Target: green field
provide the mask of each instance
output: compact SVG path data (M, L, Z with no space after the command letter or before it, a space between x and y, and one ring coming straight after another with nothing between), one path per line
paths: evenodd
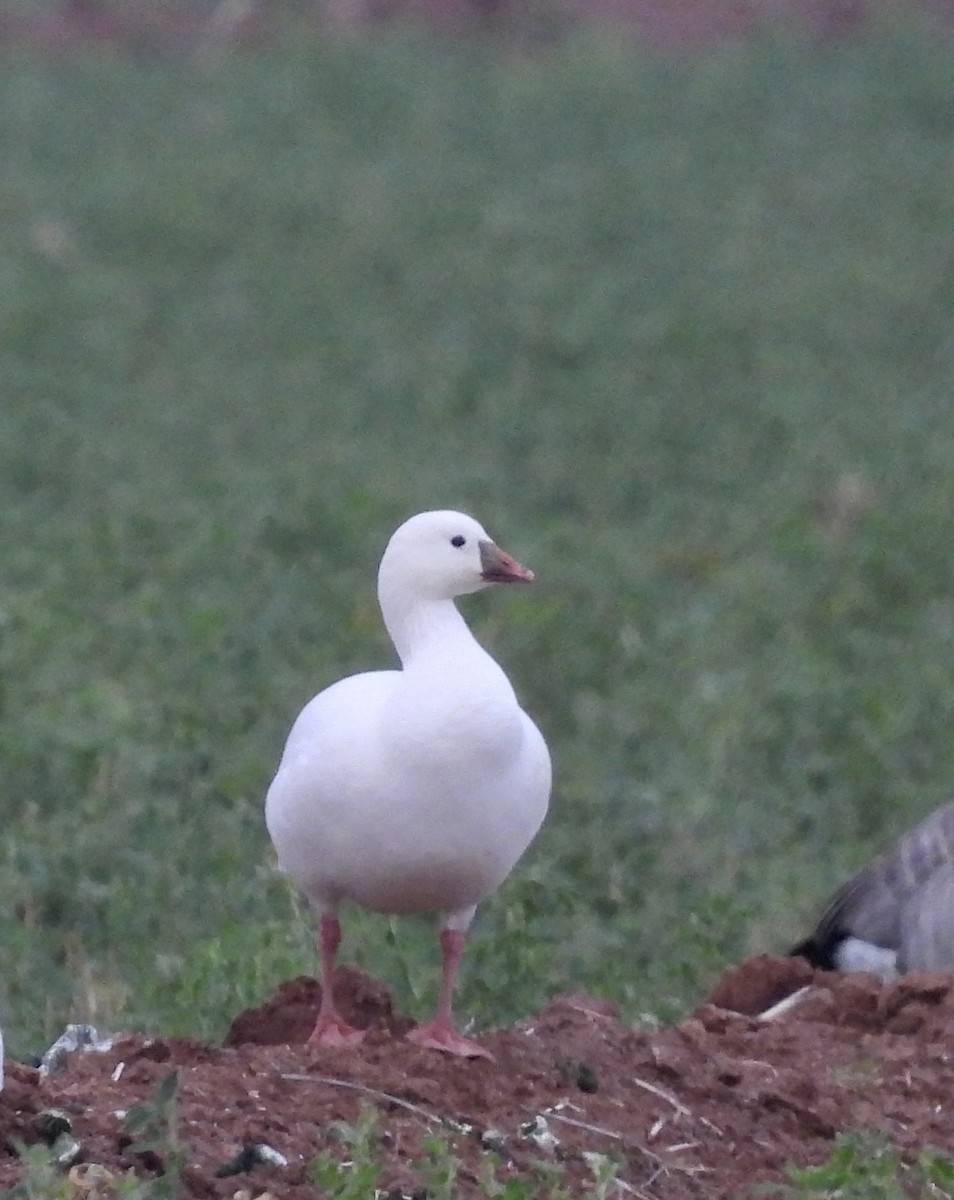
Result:
M670 61L614 38L583 35L538 56L411 34L325 44L310 36L212 61L126 56L107 49L48 60L7 46L0 71L0 886L0 1008L10 1053L36 1051L72 1016L115 1027L221 1036L230 1015L314 963L309 919L273 866L261 805L289 724L307 697L342 674L393 661L373 600L376 562L393 527L420 508L462 507L539 574L535 587L465 600L467 617L502 662L551 744L557 778L549 823L511 881L479 914L460 990L459 1014L485 1024L524 1015L556 991L582 987L616 997L630 1016L674 1017L699 998L722 966L752 951L785 948L849 869L954 790L954 110L951 44L887 17L858 42L821 46L782 37ZM437 946L429 924L346 913L344 956L383 977L413 1014L425 1012L437 985Z

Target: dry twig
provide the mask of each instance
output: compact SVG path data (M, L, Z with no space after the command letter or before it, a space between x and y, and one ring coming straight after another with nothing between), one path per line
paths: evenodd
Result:
M674 1097L664 1090L655 1085L636 1077L632 1077L631 1082L671 1104L680 1115L688 1117L692 1117L692 1112Z
M320 1083L341 1088L360 1092L403 1108L424 1118L428 1121L438 1125L443 1123L441 1118L414 1104L401 1098L372 1087L356 1082L318 1075L310 1075L294 1073L282 1073L280 1078L290 1081Z

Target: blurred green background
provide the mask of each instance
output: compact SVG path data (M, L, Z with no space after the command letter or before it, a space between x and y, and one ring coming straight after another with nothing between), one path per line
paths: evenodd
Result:
M101 42L51 50L17 39L0 48L0 1009L10 1052L39 1050L69 1019L213 1037L286 976L314 970L310 918L274 869L261 804L289 725L306 698L342 674L393 662L373 598L377 559L393 527L420 508L462 507L539 574L534 588L467 599L466 616L504 666L551 744L557 778L549 823L512 879L478 914L460 988L459 1013L485 1024L524 1015L558 990L585 988L619 999L627 1016L671 1019L698 1000L723 966L752 951L782 949L811 923L831 888L873 851L949 795L954 781L954 602L950 553L954 494L954 57L938 30L889 4L851 38L829 43L790 28L688 54L660 53L612 30L585 27L546 47L392 27L363 36L317 36L311 23L223 54L145 52ZM383 978L412 1013L423 1013L436 991L438 950L430 924L347 913L344 956Z

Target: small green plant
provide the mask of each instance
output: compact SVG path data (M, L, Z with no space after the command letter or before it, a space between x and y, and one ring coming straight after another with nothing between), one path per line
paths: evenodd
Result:
M608 1200L619 1188L613 1189L617 1183L621 1164L610 1155L599 1153L589 1153L584 1156L594 1176L594 1184L592 1189L588 1194L587 1200Z
M556 1162L540 1159L535 1162L527 1175L507 1182L503 1195L509 1200L571 1200L571 1196L566 1184L565 1173L562 1166Z
M147 1163L160 1172L149 1178L138 1177L132 1168L123 1175L116 1175L94 1164L73 1170L102 1172L95 1185L95 1194L106 1200L177 1200L182 1193L181 1175L186 1159L185 1149L179 1139L177 1106L178 1074L174 1070L162 1079L148 1098L129 1109L123 1120L124 1129L135 1138L126 1149L130 1155L144 1156ZM89 1182L84 1188L67 1172L70 1159L64 1158L64 1145L62 1139L51 1144L17 1145L17 1152L26 1169L23 1179L3 1195L5 1200L73 1200L85 1190L89 1192Z
M123 1121L124 1129L136 1139L127 1147L127 1154L142 1156L156 1165L159 1171L155 1178L145 1181L144 1194L151 1200L174 1200L181 1195L181 1174L186 1162L186 1152L178 1133L178 1071L172 1071L161 1080L149 1097L129 1109Z
M833 1150L826 1161L818 1166L804 1167L789 1166L788 1173L791 1182L759 1190L762 1194L788 1197L794 1200L908 1200L912 1197L945 1199L954 1196L954 1161L930 1148L923 1150L914 1162L907 1163L897 1148L878 1130L845 1131L837 1136Z
M363 1200L375 1194L381 1173L381 1164L378 1156L377 1111L372 1105L363 1105L355 1123L335 1122L331 1130L349 1153L342 1161L326 1151L318 1155L309 1166L310 1180L331 1200Z
M25 1174L22 1180L4 1194L5 1200L68 1200L71 1193L71 1188L57 1159L54 1148L41 1144L29 1146L21 1144L16 1145L18 1155L25 1168Z
M422 1140L423 1157L415 1162L415 1168L421 1179L430 1200L455 1200L455 1186L461 1162L454 1152L447 1134L442 1132L428 1133Z
M331 1130L347 1151L343 1158L324 1150L309 1165L309 1178L325 1200L365 1200L378 1193L385 1167L378 1150L378 1112L371 1105L364 1105L354 1123L335 1122ZM490 1200L578 1200L579 1192L571 1191L563 1165L557 1161L538 1160L519 1176L502 1178L502 1159L495 1153L487 1150L478 1169L480 1194ZM461 1163L452 1141L454 1134L447 1129L437 1129L423 1134L421 1141L421 1152L409 1165L420 1182L418 1192L429 1200L456 1200ZM620 1164L606 1155L592 1155L587 1158L594 1180L592 1188L584 1193L583 1200L609 1200Z
M954 1159L928 1146L921 1152L916 1163L916 1172L923 1180L924 1187L928 1195L943 1199L954 1197Z

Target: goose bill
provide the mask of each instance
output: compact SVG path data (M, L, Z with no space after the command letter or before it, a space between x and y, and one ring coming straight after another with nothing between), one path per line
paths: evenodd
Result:
M483 541L479 543L482 573L481 577L486 583L497 583L530 582L534 579L534 573L522 565L491 541Z

